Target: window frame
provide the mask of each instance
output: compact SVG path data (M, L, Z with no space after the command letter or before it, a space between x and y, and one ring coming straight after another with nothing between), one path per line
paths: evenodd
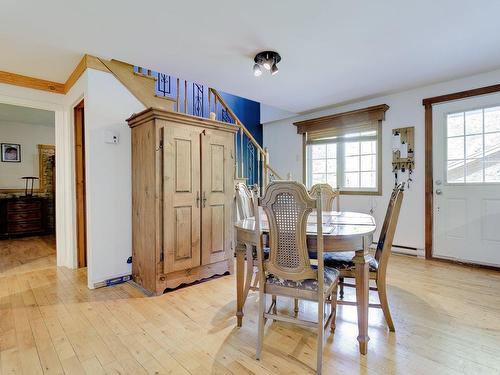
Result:
M375 128L377 134L373 136L364 136L348 138L337 138L335 142L329 142L325 140L322 141L307 143L307 133L303 133L303 183L309 188L311 188L312 176L312 170L309 166L312 155L312 149L309 145L325 143L324 144L337 143L337 156L336 154L337 166L336 176L337 182L337 186L333 186L334 189L339 188L340 194L345 195L371 195L382 196L382 131L381 122L380 120ZM369 140L376 141L376 188L347 188L343 187L345 163L344 144L347 142L359 142ZM358 131L354 128L350 132L355 133ZM366 131L363 129L358 132Z

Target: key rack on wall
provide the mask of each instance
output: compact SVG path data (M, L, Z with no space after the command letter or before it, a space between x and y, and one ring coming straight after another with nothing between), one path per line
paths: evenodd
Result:
M393 156L392 165L394 171L399 171L404 172L407 170L414 170L415 163L414 162L414 127L406 127L402 128L393 129L392 133L393 135Z

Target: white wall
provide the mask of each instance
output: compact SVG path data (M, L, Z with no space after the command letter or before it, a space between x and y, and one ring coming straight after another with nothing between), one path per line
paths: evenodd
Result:
M34 124L19 122L14 122L0 121L0 143L12 143L21 145L21 162L0 162L0 189L23 189L25 186L25 181L20 178L24 176L32 176L39 177L39 169L38 144L48 144L53 145L55 141L55 130L54 123L42 124ZM38 181L35 181L34 188L38 188Z
M391 164L392 155L391 140L392 128L415 126L415 161L416 165L410 190L406 190L394 244L423 249L425 241L424 232L424 164L425 160L424 153L425 148L424 139L424 108L422 104L422 99L439 95L500 83L500 70L487 73L374 98L323 110L294 118L264 124L263 130L264 146L269 148L270 156L270 163L280 175L285 176L290 172L295 180L302 181L302 138L296 132L296 128L292 123L297 121L366 107L379 104L387 104L391 107L386 113L386 119L383 123L382 146L382 180L383 196L379 197L359 196L341 196L342 210L349 210L367 212L372 208L378 223L382 223L390 193L394 183Z
M125 119L146 108L112 75L101 71L87 69L87 90L85 98L85 141L86 165L87 233L88 263L88 284L90 288L96 283L110 278L131 274L131 265L126 263L127 259L131 254L131 145L130 130ZM106 131L118 132L120 140L118 145L105 143Z

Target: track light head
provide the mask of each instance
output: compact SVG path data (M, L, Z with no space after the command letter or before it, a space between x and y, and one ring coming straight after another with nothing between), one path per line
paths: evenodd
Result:
M253 73L255 77L261 76L262 72L261 68L259 64L255 63L253 67Z
M277 63L274 63L271 68L270 71L273 76L277 74L279 70L276 64Z

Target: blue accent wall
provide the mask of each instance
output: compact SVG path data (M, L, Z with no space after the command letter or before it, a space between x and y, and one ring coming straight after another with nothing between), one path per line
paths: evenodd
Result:
M221 95L228 105L247 128L259 144L262 146L262 142L263 132L262 125L260 122L260 103L245 98L222 92Z

